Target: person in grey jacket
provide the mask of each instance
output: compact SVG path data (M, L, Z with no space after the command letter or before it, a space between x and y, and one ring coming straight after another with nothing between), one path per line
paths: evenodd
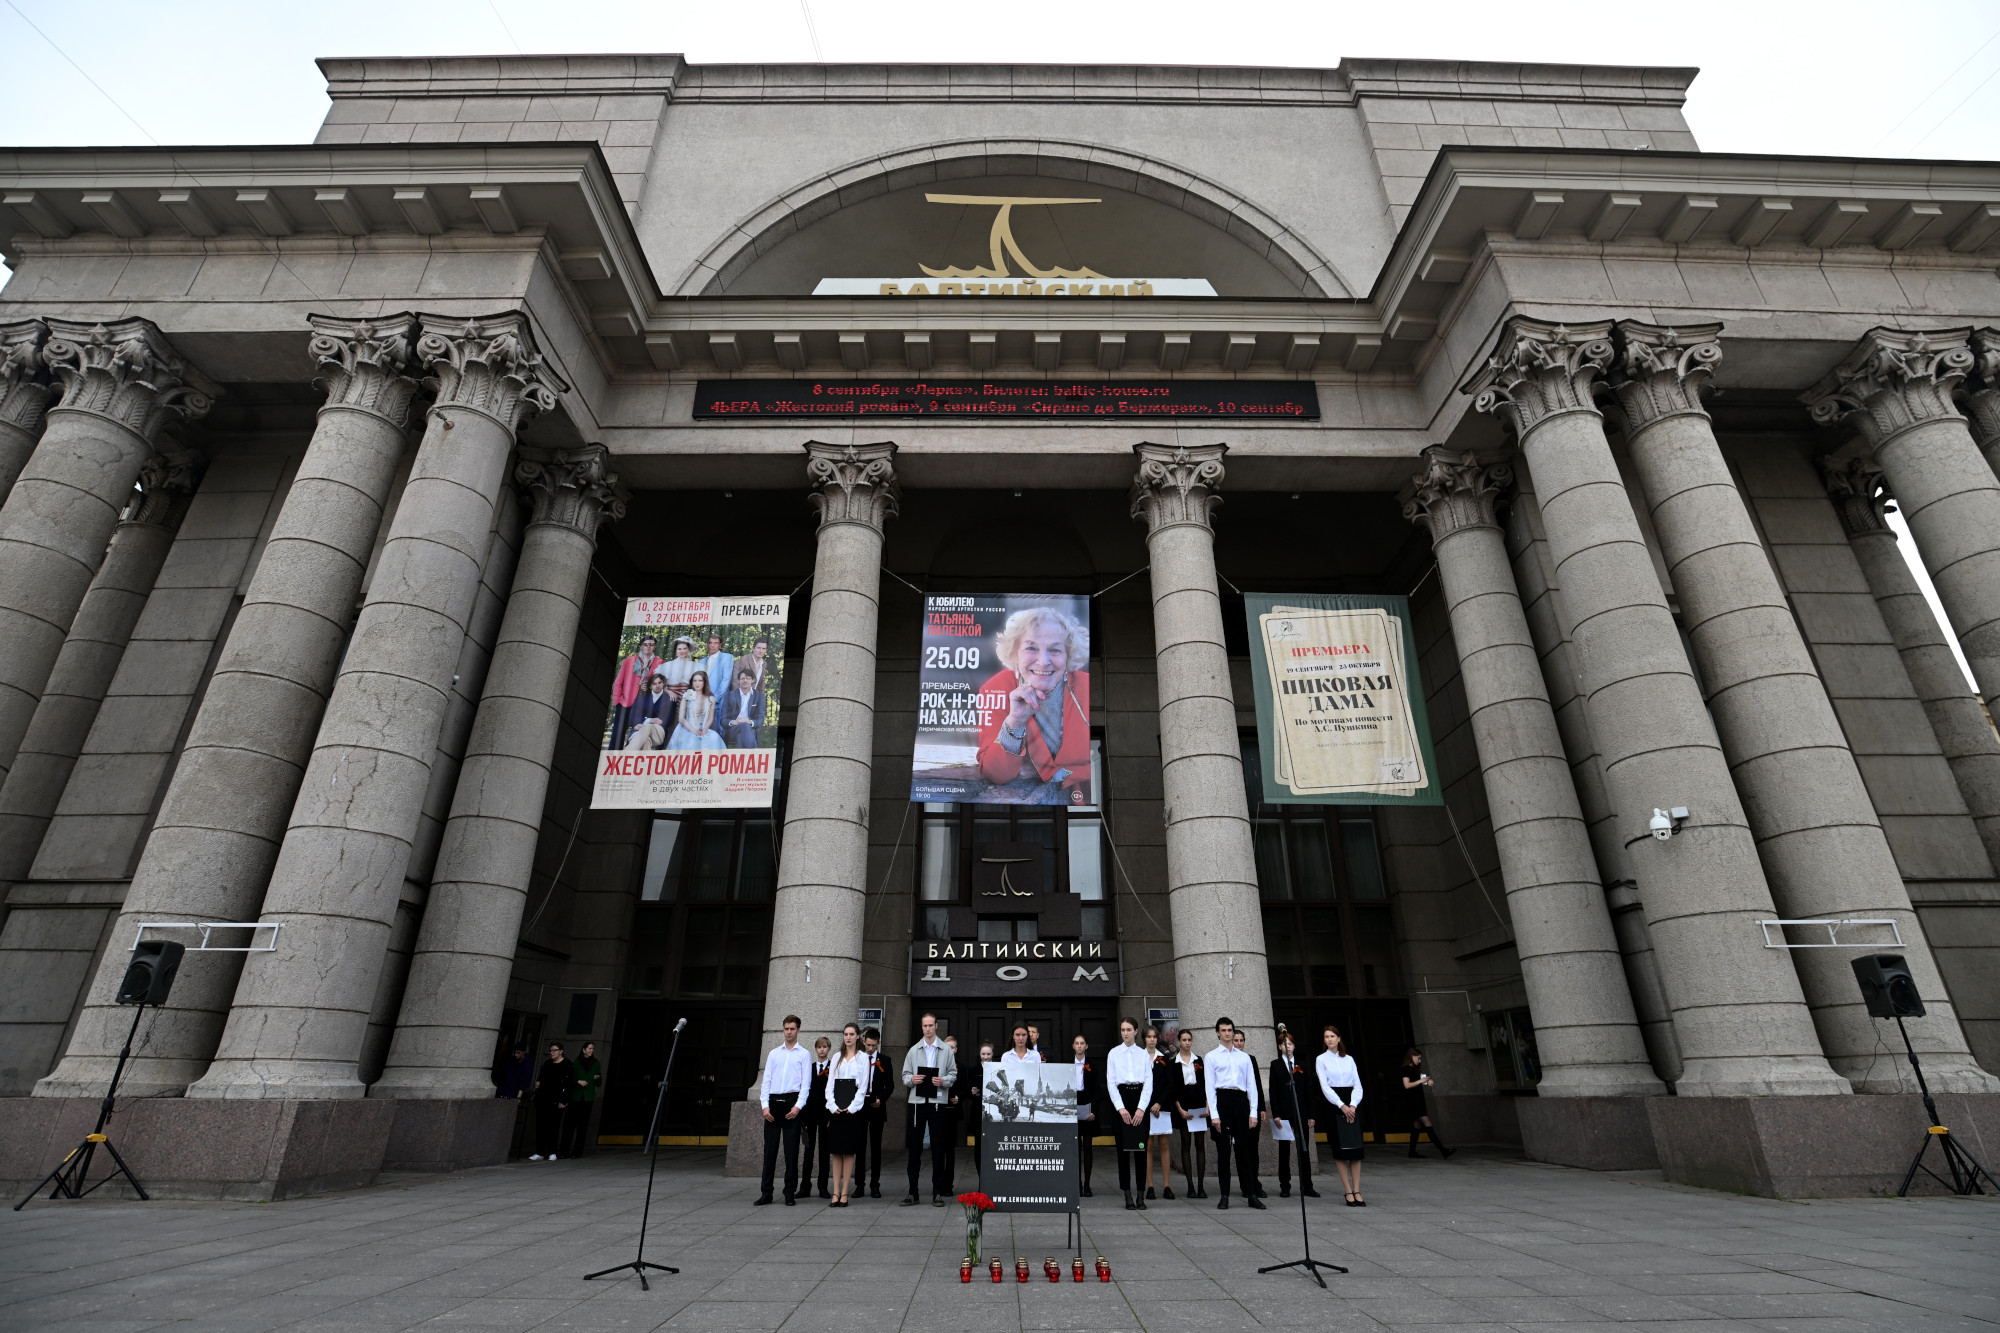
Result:
M958 1075L953 1051L937 1036L937 1019L931 1012L922 1015L922 1037L905 1055L901 1079L909 1091L906 1143L909 1191L901 1206L913 1206L919 1203L919 1183L925 1133L930 1133L932 1160L932 1204L942 1208L949 1190L952 1123L951 1089Z

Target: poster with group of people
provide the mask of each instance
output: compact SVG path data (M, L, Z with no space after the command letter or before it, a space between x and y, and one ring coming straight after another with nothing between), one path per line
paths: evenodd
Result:
M785 595L737 597L641 598L627 604L593 791L592 808L768 808L773 804L788 599Z
M911 792L911 801L1088 806L1097 803L1091 744L1089 598L1071 595L934 594L926 597L919 674L919 697Z

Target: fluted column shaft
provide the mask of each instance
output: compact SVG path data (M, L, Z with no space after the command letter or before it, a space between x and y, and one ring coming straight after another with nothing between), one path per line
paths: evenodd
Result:
M1147 443L1135 446L1137 469L1131 491L1133 517L1146 523L1153 610L1169 898L1177 997L1183 1026L1203 1031L1223 1016L1231 1018L1260 1059L1275 1056L1274 1020L1256 867L1220 604L1211 522L1224 476L1225 444L1180 448Z
M820 517L812 596L789 770L765 1007L763 1052L775 1045L785 1014L801 1016L805 1031L835 1033L854 1018L859 1002L865 916L868 821L873 743L876 654L884 522L896 512L895 445L838 446L814 442L806 445L812 498Z
M490 1066L527 897L576 634L600 517L621 510L602 445L523 461L516 474L532 491L534 506L455 792L383 1075L370 1089L370 1096L436 1099L491 1097Z
M1865 458L1825 464L1824 478L1854 553L1992 864L2000 868L2000 740L1981 702L1968 683L1930 605L1899 548L1899 538L1886 519L1889 496L1879 468Z
M1879 918L1897 921L1922 992L1940 997L1927 1018L1911 1022L1910 1034L1934 1080L1956 1092L2000 1091L2000 1083L1976 1068L1837 717L1699 399L1721 353L1718 324L1672 329L1623 320L1618 326L1621 371L1616 386L1630 452L1676 593L1715 725L1780 915L1793 919ZM1792 957L1828 1063L1860 1091L1891 1092L1916 1089L1905 1065L1879 1059L1880 1037L1867 1013L1846 956L1834 950L1799 950Z
M48 327L40 320L0 322L0 505L5 501L33 451L42 428L49 392L42 350Z
M1404 516L1430 531L1457 654L1543 1071L1541 1096L1661 1095L1665 1088L1650 1066L1586 826L1494 509L1497 493L1511 481L1510 469L1433 449Z
M156 456L141 469L142 494L132 502L115 530L104 560L80 605L11 770L0 788L0 885L25 879L127 646L189 506L198 471L191 461L172 463Z
M438 381L437 400L376 568L286 830L259 920L280 925L276 951L247 957L215 1061L188 1096L250 1098L353 1098L363 1096L358 1061L466 626L474 606L494 510L519 422L527 412L551 408L562 385L532 348L526 317L510 314L468 321L424 317L418 353Z
M1845 1092L1848 1085L1827 1067L1787 951L1764 949L1758 921L1775 915L1757 851L1592 399L1592 385L1612 357L1608 324L1566 328L1517 317L1504 330L1495 357L1464 387L1513 428L1528 460L1573 634L1589 717L1649 925L1684 1064L1677 1091L1686 1096ZM1643 846L1653 808L1685 804L1694 813L1670 841Z
M1815 421L1846 421L1856 428L1884 473L1916 541L1917 547L1984 697L2000 699L2000 480L1975 443L1968 422L1951 400L1954 392L1974 364L1967 328L1913 333L1877 328L1866 335L1848 359L1806 397Z
M60 403L50 409L43 433L0 509L0 776L10 769L79 606L104 557L112 532L143 466L171 421L202 415L212 403L213 386L178 360L155 326L143 319L126 319L108 326L49 319L49 338L40 352L64 386Z
M409 406L417 389L413 362L414 320L406 315L369 322L314 317L310 347L329 395L207 686L111 937L62 1062L36 1088L37 1095L92 1095L109 1077L129 1021L114 999L138 921L246 921L255 919L332 685L399 459L406 453ZM138 1095L177 1094L204 1072L217 1047L241 966L238 955L214 954L191 960L178 976L169 1001L149 1022L149 1040L127 1067L123 1084Z

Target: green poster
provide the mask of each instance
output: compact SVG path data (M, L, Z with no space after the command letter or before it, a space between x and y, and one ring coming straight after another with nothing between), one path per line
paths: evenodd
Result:
M1276 804L1443 804L1406 596L1247 593L1246 604L1259 736L1264 802Z

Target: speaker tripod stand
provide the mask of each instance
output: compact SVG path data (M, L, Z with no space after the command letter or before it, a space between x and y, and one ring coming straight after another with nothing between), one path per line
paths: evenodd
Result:
M1929 1121L1926 1135L1897 1192L1897 1197L1906 1197L1917 1173L1921 1170L1956 1195L1985 1194L1979 1183L1982 1176L1987 1184L2000 1190L2000 1184L1958 1141L1942 1123L1934 1100L1928 1089L1901 1015L1897 1014L1896 1021L1906 1047L1906 1053L1917 1079ZM1934 1140L1938 1144L1951 1177L1948 1181L1925 1163L1925 1157Z
M146 1006L135 1006L134 1019L118 1058L109 1088L101 1103L95 1128L56 1168L32 1188L13 1208L17 1212L46 1185L53 1185L49 1198L81 1199L122 1175L143 1201L150 1197L104 1131L113 1113L116 1092ZM85 1184L95 1151L101 1145L115 1163L114 1169L94 1184Z

